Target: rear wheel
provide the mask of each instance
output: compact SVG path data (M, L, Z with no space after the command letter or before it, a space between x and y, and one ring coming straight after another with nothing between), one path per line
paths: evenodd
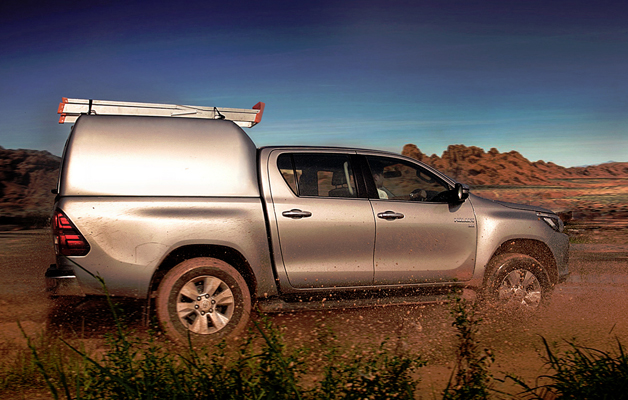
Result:
M208 342L239 333L247 324L251 309L250 294L245 280L237 270L222 260L211 258L194 258L180 263L168 272L160 284L157 292L156 307L158 320L168 336L178 342L185 343L189 334L193 342Z
M535 259L527 255L515 253L508 253L495 257L491 262L489 268L492 272L486 284L485 292L487 300L495 303L501 307L512 309L517 308L525 310L535 310L548 300L551 286L547 273L541 264Z

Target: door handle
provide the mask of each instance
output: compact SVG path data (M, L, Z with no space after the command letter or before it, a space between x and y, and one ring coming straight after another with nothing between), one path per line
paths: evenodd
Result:
M293 209L291 210L282 212L282 216L295 219L299 219L309 217L313 214L312 213L308 211L304 211L297 209Z
M397 213L393 211L386 211L377 214L377 217L382 219L391 220L400 219L404 218L404 214L400 213Z

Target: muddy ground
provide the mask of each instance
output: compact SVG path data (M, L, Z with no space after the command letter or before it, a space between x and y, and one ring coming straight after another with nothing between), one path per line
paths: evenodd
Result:
M571 237L570 266L571 274L567 282L556 287L548 306L537 314L524 318L485 312L478 339L481 345L492 350L496 360L492 367L496 377L511 372L530 381L544 372L541 336L558 348L564 348L566 340L606 350L616 347L616 338L628 344L628 264L628 219L597 218L592 220L574 220L567 226ZM84 338L98 343L104 333L113 331L113 324L103 301L92 300L70 307L50 301L45 294L43 274L48 265L53 262L49 233L43 229L0 233L0 353L7 354L17 346L24 346L24 341L17 326L19 320L29 335L45 334ZM340 343L365 347L376 345L387 338L400 348L420 353L430 363L419 371L422 378L421 389L428 398L442 389L451 373L455 343L455 333L447 304L396 306L327 311L313 311L290 314L275 314L270 317L277 326L281 326L288 340L294 343L305 343L315 339L329 328L336 334ZM141 332L141 306L135 302L124 305L132 321L131 326Z

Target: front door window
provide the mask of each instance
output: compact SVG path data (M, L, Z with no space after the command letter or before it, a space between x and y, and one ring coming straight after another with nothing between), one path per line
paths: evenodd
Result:
M402 160L380 157L369 156L367 158L375 184L377 188L378 197L382 199L398 201L416 201L439 202L445 201L443 193L449 191L449 185L439 177L422 167Z

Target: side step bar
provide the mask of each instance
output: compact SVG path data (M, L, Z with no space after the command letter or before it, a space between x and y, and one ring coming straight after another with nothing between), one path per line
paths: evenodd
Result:
M286 301L279 299L258 300L257 305L262 312L269 313L295 312L299 311L316 310L346 309L383 306L430 304L436 303L443 304L449 302L451 298L451 293L449 294L437 294L415 295L369 298L347 299L337 299L329 300L325 298L309 301ZM465 290L462 297L466 297L467 290Z

